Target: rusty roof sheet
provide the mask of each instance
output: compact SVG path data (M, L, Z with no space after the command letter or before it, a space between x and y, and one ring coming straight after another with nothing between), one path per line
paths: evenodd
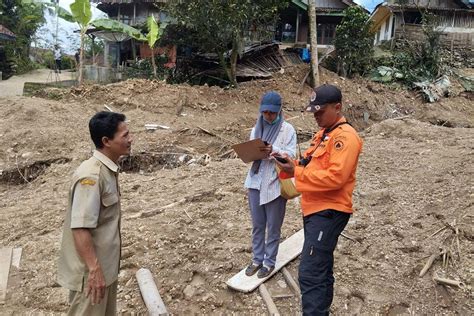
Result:
M0 35L6 36L8 38L12 38L10 39L16 38L16 35L14 33L4 26L0 24Z

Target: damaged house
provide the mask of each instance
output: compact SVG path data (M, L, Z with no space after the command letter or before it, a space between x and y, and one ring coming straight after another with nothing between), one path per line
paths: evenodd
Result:
M309 33L308 0L292 0L287 8L280 13L280 19L275 34L275 40L282 42L285 45L306 45L310 41ZM341 21L344 15L344 10L349 7L357 5L353 0L315 0L316 4L317 36L318 48L325 48L333 43L336 31L336 27Z
M153 15L157 21L165 22L169 21L169 16L163 8L167 0L90 0L94 3L97 3L97 8L107 14L109 18L117 20L123 23L139 29L146 24L146 21L149 16ZM151 57L151 50L146 43L137 41L122 34L107 32L102 32L99 37L105 40L104 53L104 66L125 65L138 59L142 59ZM172 68L176 61L176 47L160 47L155 49L155 55L166 53L169 61L166 66Z
M402 38L414 40L423 40L422 21L422 12L428 12L434 14L438 17L438 28L443 34L441 38L442 43L447 46L458 46L473 47L474 31L474 13L473 4L466 0L408 0L408 3L401 5L395 0L386 0L376 7L370 18L373 23L373 30L376 32L374 42L377 45L389 40Z

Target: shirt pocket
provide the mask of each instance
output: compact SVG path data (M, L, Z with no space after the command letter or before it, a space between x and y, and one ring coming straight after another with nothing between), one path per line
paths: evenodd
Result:
M327 169L329 166L329 153L326 148L319 147L313 154L312 157L312 162L316 163L318 169Z
M101 201L103 206L100 213L99 219L99 223L102 223L107 222L114 219L114 218L118 216L119 209L117 204L119 201L119 196L117 192L107 192L102 195Z

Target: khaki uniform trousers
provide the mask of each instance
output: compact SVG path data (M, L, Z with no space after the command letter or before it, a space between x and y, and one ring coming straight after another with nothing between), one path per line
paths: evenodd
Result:
M117 288L118 282L116 281L106 288L104 297L100 304L93 305L90 299L86 297L85 291L80 292L74 291L70 291L69 298L70 307L67 313L68 316L115 316L117 313L116 307L117 299Z

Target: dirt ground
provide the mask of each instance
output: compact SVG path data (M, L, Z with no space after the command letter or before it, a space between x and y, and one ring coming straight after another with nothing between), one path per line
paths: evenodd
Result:
M86 124L93 114L108 107L126 114L134 140L132 157L124 161L121 175L123 252L119 282L119 310L123 315L142 314L146 311L134 274L141 267L151 269L169 312L176 314L227 314L246 315L265 314L266 308L258 292L244 294L229 290L224 283L247 264L251 257L250 239L251 225L243 183L248 166L233 156L229 145L247 139L257 116L258 102L264 91L275 89L283 95L287 119L296 127L304 150L311 135L317 128L311 116L301 114L300 110L306 104L310 89L306 87L298 94L306 69L297 66L269 80L246 82L233 91L214 87L195 87L136 80L104 86L87 86L70 90L50 90L41 97L0 97L0 246L23 247L20 269L12 270L6 305L0 307L0 314L13 315L32 313L61 314L67 310L67 291L56 285L56 264L69 182L74 169L92 153ZM435 315L472 314L474 175L474 106L471 95L457 95L433 104L424 104L414 93L389 88L360 79L345 80L325 70L321 81L341 85L347 116L360 132L365 142L358 169L358 181L354 196L356 211L344 232L355 240L341 238L335 256L336 289L332 312L338 315ZM289 201L282 236L284 240L302 228L299 200ZM267 283L273 296L287 296L292 293L279 273ZM295 314L300 311L297 297L275 300L282 315ZM431 254L446 252L447 264L441 255L423 278L417 276ZM463 282L460 288L435 284L433 275ZM145 219L137 216L140 212L157 210L174 202L179 203ZM148 132L143 125L152 123L171 127ZM289 265L290 273L297 278L297 259Z

